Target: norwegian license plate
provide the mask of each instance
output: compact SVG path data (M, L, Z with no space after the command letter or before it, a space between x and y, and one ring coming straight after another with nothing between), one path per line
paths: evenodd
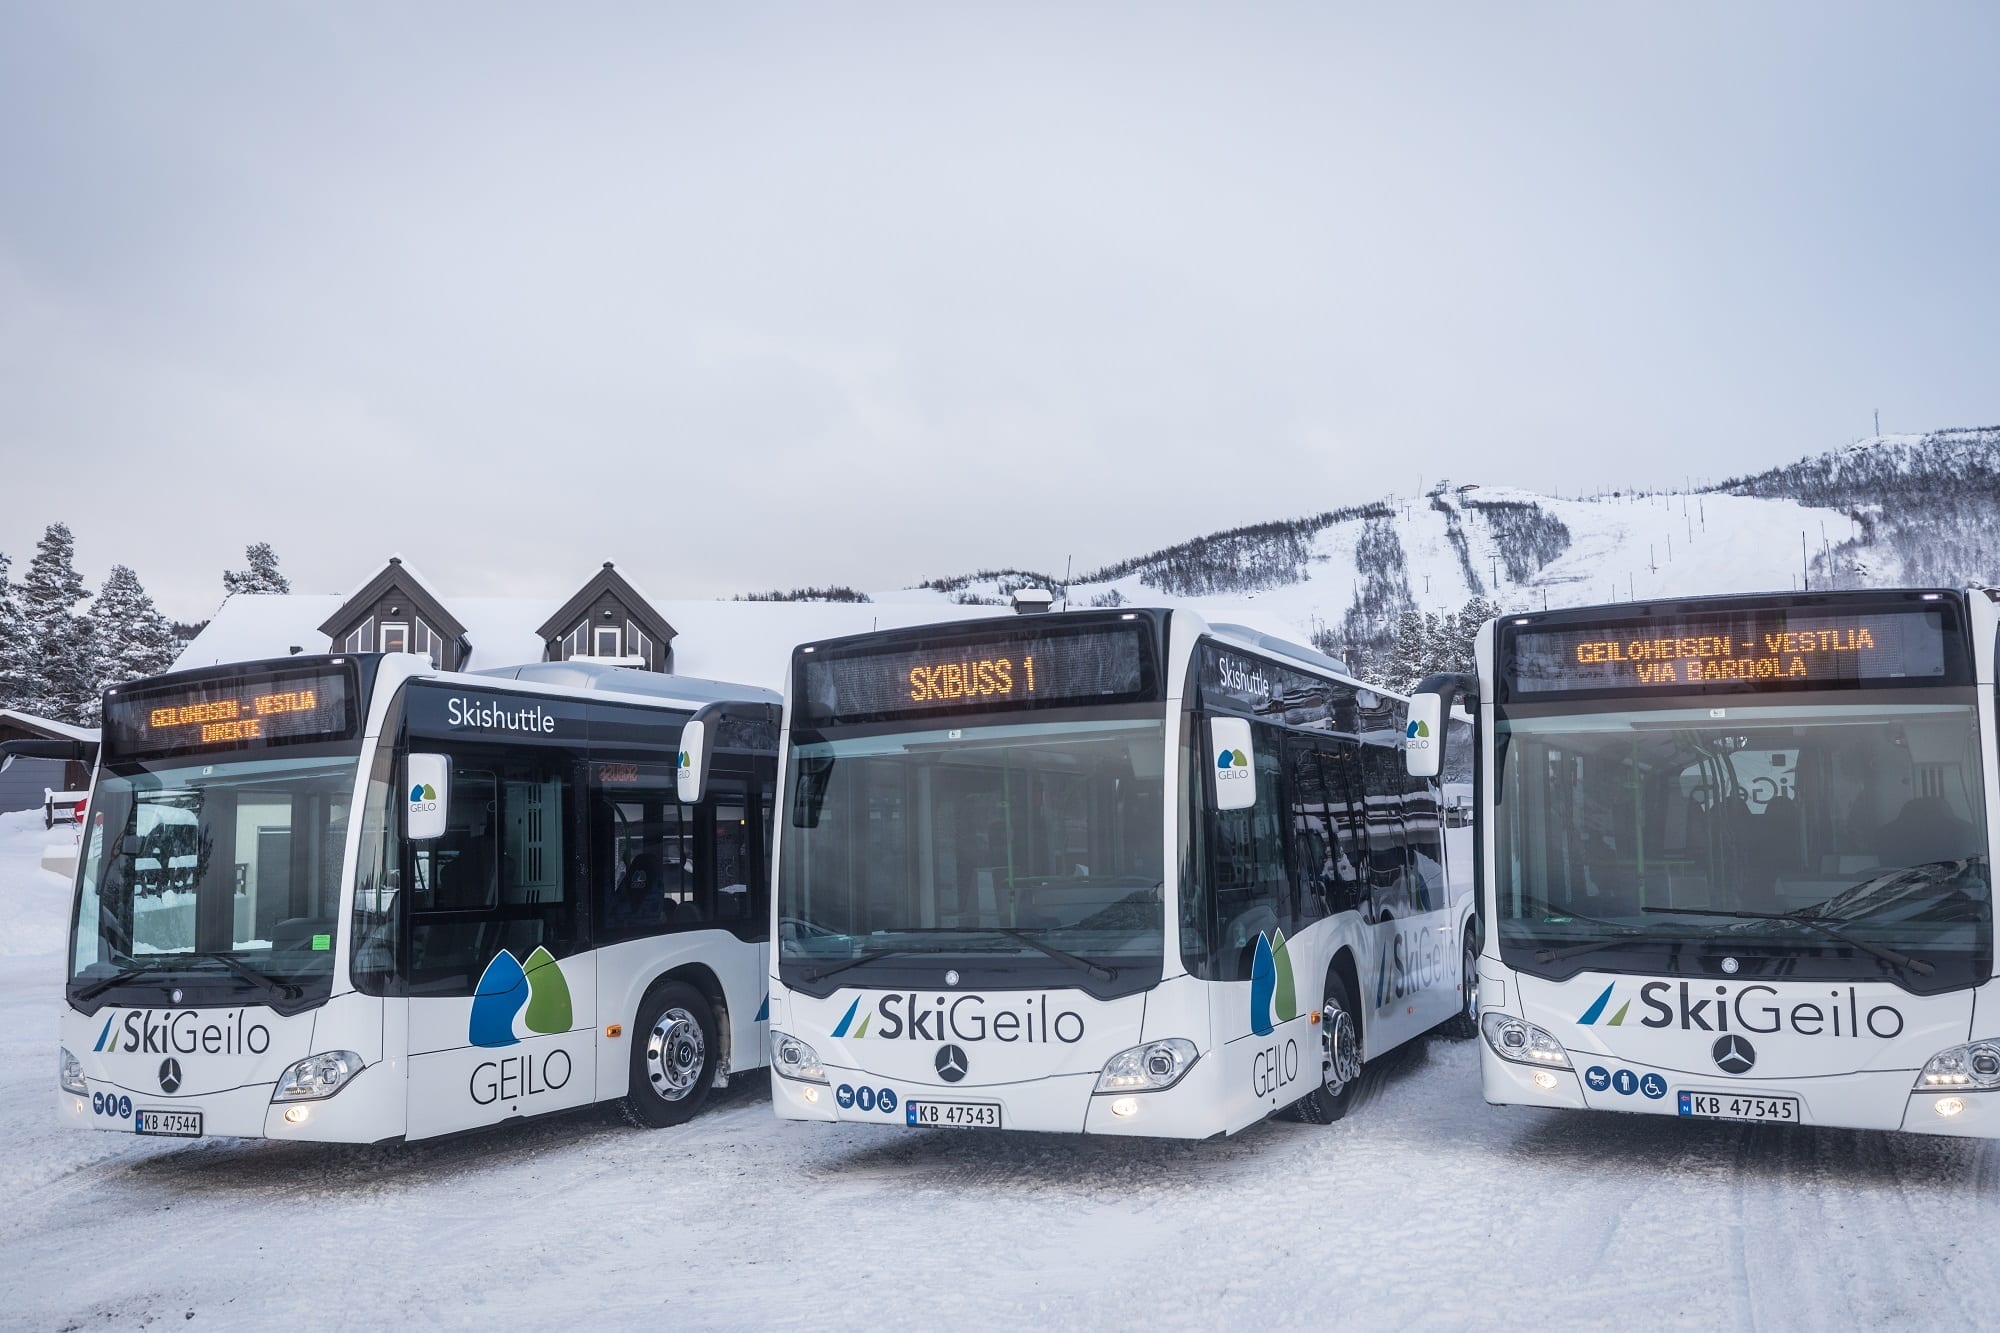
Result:
M1796 1124L1801 1122L1798 1098L1735 1094L1719 1094L1683 1091L1678 1094L1678 1112L1683 1117L1723 1119Z
M960 1102L910 1101L905 1103L907 1125L913 1127L1001 1128L1001 1104L989 1102Z
M134 1111L134 1127L137 1134L182 1137L201 1137L203 1133L203 1116L201 1112L155 1110L140 1109Z

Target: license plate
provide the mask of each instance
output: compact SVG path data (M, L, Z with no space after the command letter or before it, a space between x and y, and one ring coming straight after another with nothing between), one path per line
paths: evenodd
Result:
M134 1111L134 1127L137 1134L182 1137L199 1137L203 1135L203 1116L201 1112L152 1110L141 1110Z
M988 1102L957 1102L911 1101L905 1103L907 1125L916 1127L1001 1128L1001 1104Z
M1680 1116L1687 1117L1771 1122L1796 1124L1801 1122L1798 1098L1732 1094L1717 1094L1683 1091L1678 1094L1678 1108Z

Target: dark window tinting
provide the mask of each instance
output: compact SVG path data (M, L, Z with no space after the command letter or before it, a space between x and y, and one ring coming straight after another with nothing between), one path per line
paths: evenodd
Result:
M572 759L563 751L481 751L461 746L454 759L446 833L439 840L409 844L411 909L409 977L411 994L470 995L486 965L504 948L523 960L539 946L560 957L576 950L580 942L577 904L576 807Z

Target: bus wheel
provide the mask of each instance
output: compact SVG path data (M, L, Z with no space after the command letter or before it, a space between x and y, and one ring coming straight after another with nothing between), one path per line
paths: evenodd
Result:
M1348 987L1338 973L1329 971L1320 1025L1322 1078L1320 1086L1293 1105L1296 1118L1311 1124L1329 1124L1342 1118L1349 1109L1362 1070L1361 1035Z
M623 1105L630 1119L646 1127L664 1127L683 1123L699 1111L711 1092L720 1045L714 1014L707 1000L699 991L683 982L667 981L656 984L642 1001L633 1030L631 1087Z
M1461 1002L1457 1013L1437 1029L1440 1035L1452 1040L1466 1040L1477 1036L1479 1031L1478 965L1478 944L1469 934L1462 955Z

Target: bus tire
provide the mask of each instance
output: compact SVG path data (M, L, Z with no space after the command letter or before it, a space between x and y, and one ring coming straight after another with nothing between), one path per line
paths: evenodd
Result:
M1344 1117L1353 1101L1362 1068L1359 1016L1346 982L1337 971L1329 970L1319 1026L1321 1046L1322 1083L1292 1106L1294 1118L1312 1124L1330 1124Z
M1478 983L1478 942L1468 930L1463 947L1460 991L1461 1001L1456 1014L1436 1029L1438 1034L1449 1040L1466 1040L1477 1037L1479 1030Z
M657 1129L683 1123L699 1112L710 1094L721 1048L714 1011L701 992L684 982L664 979L649 989L641 1003L633 1029L630 1088L622 1107L632 1123Z

